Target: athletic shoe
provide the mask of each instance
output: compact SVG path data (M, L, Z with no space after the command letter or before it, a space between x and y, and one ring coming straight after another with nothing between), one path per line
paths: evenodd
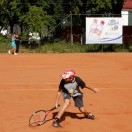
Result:
M9 49L8 54L11 54L11 51Z
M95 116L91 113L87 113L89 114L85 117L88 119L94 120L95 118Z
M14 53L14 55L17 55L17 53Z
M55 119L52 124L54 127L58 128L62 127L61 126L59 122L59 119Z

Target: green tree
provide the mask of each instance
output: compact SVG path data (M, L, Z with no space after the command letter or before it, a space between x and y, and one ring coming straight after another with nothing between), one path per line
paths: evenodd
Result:
M24 31L28 33L29 32L38 32L42 34L43 32L44 34L45 29L48 25L48 21L49 17L45 11L42 11L44 10L40 7L35 6L31 6L30 5L29 10L25 15L21 16L21 21L23 24L26 30Z
M85 17L90 14L105 14L120 13L124 0L119 0L121 1L115 0L36 0L0 0L0 24L1 28L3 27L7 27L9 24L11 27L16 23L17 23L26 29L25 31L29 32L30 31L36 31L41 33L42 34L47 32L51 30L65 18L71 13L74 14L73 21L76 25L76 26L81 25L83 28L85 25ZM57 31L61 31L61 26L60 27L59 25L57 30L55 30L57 35L58 34L60 33ZM83 14L84 15L79 15L79 14ZM70 24L66 26L70 26Z
M0 3L0 17L1 15L0 20L0 26L4 27L8 27L10 25L12 28L13 24L18 23L19 23L19 19L21 15L21 4L20 0L11 0L13 1L7 0L1 0Z

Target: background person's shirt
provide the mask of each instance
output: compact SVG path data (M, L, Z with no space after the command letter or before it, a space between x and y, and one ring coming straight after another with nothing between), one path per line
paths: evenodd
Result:
M12 36L12 42L15 42L15 38L16 37Z

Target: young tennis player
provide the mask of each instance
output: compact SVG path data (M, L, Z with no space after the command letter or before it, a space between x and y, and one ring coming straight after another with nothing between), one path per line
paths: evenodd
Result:
M80 78L81 77L75 76L75 71L71 69L67 70L62 74L62 80L61 80L59 85L59 89L57 93L56 101L55 104L57 108L59 101L59 100L61 96L62 93L64 98L64 103L59 112L58 113L57 117L54 120L52 124L55 127L61 127L60 122L60 120L63 114L69 105L70 103L70 99L73 98L75 105L75 107L79 107L78 108L84 115L87 119L91 119L94 120L95 118L95 117L92 113L88 112L87 111L84 106L83 101L83 94L80 90L81 87L81 89L86 88L90 90L91 90L96 93L98 91L95 87L94 89L87 86L86 86L85 82Z
M16 33L13 33L11 43L12 49L8 51L8 54L12 54L17 55L16 50L16 41L15 43L16 37Z

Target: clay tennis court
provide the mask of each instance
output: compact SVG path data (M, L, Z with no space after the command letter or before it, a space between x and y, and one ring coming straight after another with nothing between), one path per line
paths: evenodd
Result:
M20 54L16 56L5 54L0 54L0 120L0 132L71 132L73 131L80 132L132 132L132 53L90 53L60 54L58 53L54 54L50 53L48 54ZM66 68L73 68L82 79L86 82L88 86L98 88L100 91L96 94L91 91L84 89L82 91L84 94L84 103L88 111L89 111L96 115L96 120L90 120L83 118L78 109L74 107L73 101L70 106L67 110L62 119L61 125L64 127L57 129L52 126L53 117L57 114L58 109L48 116L46 123L39 127L32 128L28 126L28 121L31 114L35 111L41 109L49 109L54 105L58 86L60 79L60 75ZM62 105L64 99L60 99L60 104Z

